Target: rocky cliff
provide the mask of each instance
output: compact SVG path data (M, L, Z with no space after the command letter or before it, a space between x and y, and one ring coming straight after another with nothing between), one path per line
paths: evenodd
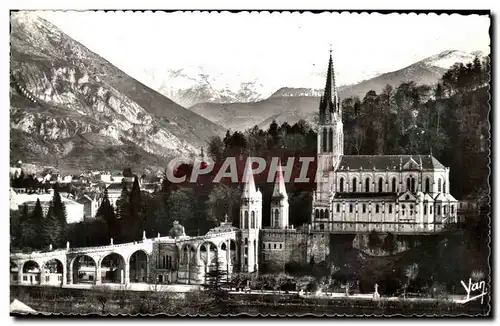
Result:
M79 165L75 158L83 156L81 152L97 153L101 163L86 159L85 167L101 166L103 160L118 167L139 164L160 164L170 156L188 156L198 152L210 136L224 134L224 128L182 107L127 75L107 61L64 34L53 25L29 12L19 12L11 14L11 124L11 159L37 159L43 161L57 156L59 163L68 161L70 165Z

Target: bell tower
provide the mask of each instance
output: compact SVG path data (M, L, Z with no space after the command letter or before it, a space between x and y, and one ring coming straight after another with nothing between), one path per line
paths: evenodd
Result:
M277 172L271 202L271 228L285 229L288 228L289 222L289 207L288 198L284 181L283 175L282 166L280 165Z
M334 179L335 171L343 153L343 133L342 110L340 100L337 92L331 47L327 71L326 82L324 93L320 100L319 107L319 119L317 137L317 174L316 178L317 184L317 188L313 196L313 210L311 218L312 227L321 229L326 228L324 224L317 221L319 214L318 212L322 211L323 218L330 221L331 205L331 197L335 180Z
M260 230L262 227L262 193L256 188L250 164L246 164L243 179L244 186L241 198L240 217L241 240L240 245L240 260L241 264L240 269L243 272L254 272L258 270L258 256L259 236Z

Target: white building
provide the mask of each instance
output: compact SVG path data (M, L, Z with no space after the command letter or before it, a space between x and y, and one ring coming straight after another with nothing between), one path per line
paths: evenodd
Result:
M30 211L35 207L37 199L39 199L45 216L46 212L47 213L50 203L53 199L53 193L34 194L20 193L15 193L15 191L11 190L11 201L10 205L12 209L13 208L21 209L25 203ZM65 204L66 210L67 222L68 224L81 222L84 218L84 205L77 202L61 195L61 201Z
M419 232L435 231L441 229L445 223L457 223L457 201L449 192L449 168L443 166L437 159L430 155L343 155L344 140L341 103L337 93L332 58L330 54L325 91L320 103L319 114L319 126L317 140L318 177L317 188L313 196L313 211L311 217L312 228L317 230L344 231Z

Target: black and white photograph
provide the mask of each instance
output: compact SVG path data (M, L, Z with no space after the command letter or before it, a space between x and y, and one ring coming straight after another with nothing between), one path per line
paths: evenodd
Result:
M492 128L491 111L491 11L439 13L328 11L184 11L10 10L9 15L9 155L9 166L10 315L15 317L68 315L197 317L204 316L298 316L359 317L365 316L488 317L492 315Z

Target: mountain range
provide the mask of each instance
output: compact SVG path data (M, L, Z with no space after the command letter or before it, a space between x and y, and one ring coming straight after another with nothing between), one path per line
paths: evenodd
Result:
M10 97L11 161L24 160L35 160L48 164L56 164L65 169L74 168L80 169L101 167L118 168L129 165L165 167L167 157L195 155L210 136L224 135L224 128L179 105L170 99L129 76L106 60L69 37L52 24L30 12L16 12L11 14Z
M230 129L237 130L243 130L256 126L266 129L274 118L280 124L286 121L291 125L301 119L312 122L317 112L319 100L323 90L317 89L283 87L275 92L267 99L255 102L241 103L200 103L188 108L214 122L225 126ZM478 52L468 53L455 50L449 50L429 57L399 70L382 74L370 79L351 85L339 86L338 90L340 98L357 97L362 99L368 91L373 90L379 93L387 84L396 87L406 81L413 81L419 84L433 85L439 80L447 69L457 62L466 63L471 62L476 56L483 57L484 53Z
M262 85L257 81L241 81L231 76L212 76L199 67L186 67L182 69L161 71L144 71L144 78L139 81L131 77L106 60L65 34L55 26L30 12L11 13L10 98L11 162L20 160L55 166L64 170L139 168L163 169L171 156L195 156L210 137L224 134L227 129L243 130L257 125L265 130L274 118L279 123L287 121L290 125L302 119L314 121L322 89L282 87L266 98L262 94ZM446 51L415 63L400 70L379 75L356 84L339 87L340 98L355 96L362 98L370 90L380 91L388 84L395 87L404 81L412 80L421 84L434 84L454 62L468 62L481 53L466 53L458 51Z

